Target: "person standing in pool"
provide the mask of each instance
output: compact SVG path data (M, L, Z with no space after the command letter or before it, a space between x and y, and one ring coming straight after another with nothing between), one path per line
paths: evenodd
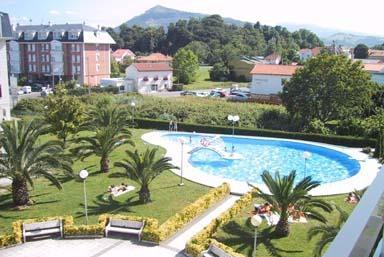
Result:
M173 131L173 126L174 126L172 118L169 123L169 131Z

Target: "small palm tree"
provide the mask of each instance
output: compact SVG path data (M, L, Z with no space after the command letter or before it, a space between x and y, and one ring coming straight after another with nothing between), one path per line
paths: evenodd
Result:
M156 157L157 148L153 148L152 150L147 149L142 155L137 150L134 152L126 151L128 158L120 162L116 162L114 166L124 168L127 173L128 177L138 183L141 187L139 193L139 198L142 203L146 203L151 201L151 197L149 187L150 183L159 175L164 171L172 169L178 169L178 167L174 166L170 163L171 158L167 157L157 158Z
M109 127L111 126L119 128L123 128L129 125L130 121L130 114L127 108L120 105L112 104L108 104L101 106L97 106L93 108L88 112L87 116L87 120L84 125L85 129L92 130L103 127Z
M16 206L20 206L28 204L29 200L28 184L34 186L34 177L41 176L52 182L57 188L62 189L61 185L54 175L58 171L65 171L72 175L71 160L63 155L63 143L57 140L51 140L45 143L40 144L39 141L40 136L45 134L49 131L48 127L37 121L12 121L11 123L1 123L0 143L3 153L0 158L0 177L8 177L12 179L12 184L11 188L12 192L13 202Z
M133 141L131 141L131 133L127 129L123 129L115 127L110 126L105 128L103 127L97 129L93 136L89 136L79 137L74 141L80 145L71 150L74 154L78 156L83 160L91 155L95 155L100 157L100 172L109 172L109 157L112 152L117 148L122 145L127 144L134 145Z
M307 237L308 241L312 240L314 237L320 235L320 238L316 243L315 247L313 251L313 255L314 257L318 257L322 256L322 253L325 247L334 240L341 228L348 218L348 214L338 206L335 206L335 207L339 214L338 221L334 224L328 225L330 224L322 224L310 228L307 234Z
M289 210L292 205L296 208L302 208L306 215L322 222L326 222L326 218L320 213L315 210L318 208L328 212L332 212L332 206L326 202L320 199L314 199L307 193L321 184L317 181L313 181L311 177L306 177L295 185L296 173L294 170L287 176L281 177L278 171L273 178L269 172L265 171L261 176L263 181L271 193L266 193L258 189L255 195L262 198L267 202L273 205L274 209L278 211L280 215L280 219L276 226L275 231L278 236L289 236L289 226L288 219L290 214Z

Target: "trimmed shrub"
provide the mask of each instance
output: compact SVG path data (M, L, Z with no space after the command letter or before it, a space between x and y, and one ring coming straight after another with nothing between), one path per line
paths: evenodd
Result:
M12 114L17 116L22 115L35 115L43 112L45 104L45 99L39 98L37 99L21 99L12 110Z
M258 129L236 128L235 134L237 135L269 137L288 139L293 139L311 141L344 146L349 147L370 147L374 148L376 145L376 139L356 137L347 136L327 135L294 132L289 132L276 130ZM209 133L232 134L232 127L217 126L213 126L198 124L178 123L178 128L180 131ZM168 121L164 121L149 119L134 119L139 128L148 129L168 130L169 126Z
M218 187L211 190L206 194L201 197L193 203L186 207L180 212L171 217L166 221L159 227L160 239L162 241L174 234L179 230L214 204L223 199L230 193L230 189L229 184L225 183Z
M0 248L6 247L16 244L16 241L14 235L0 235Z

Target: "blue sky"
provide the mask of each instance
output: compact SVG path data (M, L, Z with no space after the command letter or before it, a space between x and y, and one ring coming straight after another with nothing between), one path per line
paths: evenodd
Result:
M238 0L234 1L222 0L133 0L7 0L0 0L0 11L9 12L13 23L28 24L31 18L33 24L38 24L51 22L56 23L80 23L84 21L90 25L117 26L135 16L156 5L162 5L172 8L188 11L212 14L218 13L223 16L253 22L260 21L264 24L272 25L289 23L296 24L309 24L327 28L337 29L375 35L384 35L383 15L384 5L383 0L366 0L362 1L352 0L323 0L319 1L305 0Z

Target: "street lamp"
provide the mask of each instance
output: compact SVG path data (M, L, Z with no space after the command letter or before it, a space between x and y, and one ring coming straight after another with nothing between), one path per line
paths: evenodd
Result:
M306 150L303 154L303 157L305 161L304 164L304 178L306 177L306 173L307 161L310 157L311 159L311 153L307 151Z
M136 104L134 100L132 100L130 106L131 104L132 112L132 123L134 127L134 120L135 110Z
M235 123L239 121L239 119L240 119L238 115L228 115L228 122L229 120L232 124L232 135L234 135L234 127Z
M184 148L185 140L184 138L179 138L179 141L181 145L181 163L180 167L181 177L180 181L179 186L184 186L183 179L183 166L184 160L183 162L184 156L184 150L183 152Z
M86 225L88 224L88 220L87 203L86 190L86 186L85 181L88 176L88 171L86 170L81 170L79 174L80 177L83 181L84 198L85 215L86 217Z
M262 222L262 218L258 215L255 215L251 217L251 224L255 227L254 244L253 253L253 257L256 257L257 238L257 228L260 226Z

